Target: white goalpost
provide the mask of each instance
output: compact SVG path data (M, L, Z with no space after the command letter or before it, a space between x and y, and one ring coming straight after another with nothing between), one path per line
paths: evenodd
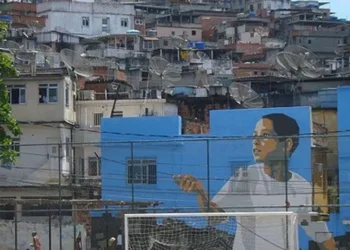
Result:
M290 250L299 250L298 237L298 214L291 212L228 212L224 213L182 213L124 214L124 226L125 250L236 250L247 249L251 250L266 249L273 250L277 249Z

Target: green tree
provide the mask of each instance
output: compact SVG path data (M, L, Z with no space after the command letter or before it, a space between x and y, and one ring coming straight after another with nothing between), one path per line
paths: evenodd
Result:
M13 61L10 55L0 50L0 126L0 161L3 163L11 163L15 162L19 153L12 149L12 137L18 137L21 133L20 128L16 120L13 116L11 110L11 106L9 102L9 98L8 91L4 83L3 79L17 76L17 73L13 65ZM0 40L3 41L6 34L8 30L8 23L4 22L0 22Z

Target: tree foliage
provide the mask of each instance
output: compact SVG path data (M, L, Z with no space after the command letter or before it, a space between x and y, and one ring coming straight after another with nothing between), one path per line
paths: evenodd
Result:
M17 73L13 65L13 62L10 55L5 52L0 51L0 125L1 123L0 132L0 143L1 147L0 154L0 161L3 163L12 163L16 161L18 154L12 147L12 138L21 135L20 128L16 120L13 116L11 110L11 106L9 102L9 98L8 91L5 85L3 80L4 78L15 77ZM3 41L8 29L8 24L5 22L0 22L0 40Z

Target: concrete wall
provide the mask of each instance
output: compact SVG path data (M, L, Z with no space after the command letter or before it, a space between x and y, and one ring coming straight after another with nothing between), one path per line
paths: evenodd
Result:
M17 160L14 164L8 166L2 165L0 168L0 186L28 185L53 183L57 183L59 175L58 168L58 146L53 144L64 142L67 137L71 140L70 129L64 127L60 128L58 123L46 126L40 125L21 125L21 131L22 133L19 138L19 144L40 144L42 145L30 146L19 146L20 154ZM71 160L71 153L66 151L72 149L63 146L61 152L62 173L68 174L70 172ZM61 181L65 181L64 177Z
M18 250L31 249L30 245L32 242L31 232L36 231L41 242L43 249L49 249L49 228L48 219L33 217L29 217L21 219L23 220L17 223ZM15 226L14 221L0 220L0 232L1 236L0 249L3 250L15 250ZM62 250L70 250L74 249L74 226L70 218L64 218L63 222L62 231ZM59 228L57 219L52 221L51 228L52 250L59 249ZM85 246L86 233L84 227L78 224L76 227L77 236L79 232L81 232L83 245L83 249L86 249Z
M173 35L182 37L185 36L185 38L191 41L202 41L202 32L201 25L199 24L182 24L178 26L161 26L164 24L158 24L156 28L157 36L161 37L163 36L167 37L171 37Z

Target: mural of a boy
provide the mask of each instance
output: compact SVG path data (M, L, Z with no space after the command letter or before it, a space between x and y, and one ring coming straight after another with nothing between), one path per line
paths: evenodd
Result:
M286 203L291 206L289 210L301 214L299 223L309 237L325 249L330 250L336 249L335 242L328 230L326 222L313 222L307 214L311 209L306 207L312 205L312 185L304 178L288 169L288 163L294 152L298 147L300 130L299 126L295 119L282 113L271 113L262 117L256 124L253 134L252 153L256 163L248 167L246 171L233 175L220 190L210 203L211 212L251 211L259 212L268 210L258 207L282 206L278 209L271 209L275 211L284 211ZM286 249L287 243L286 237L287 231L285 220L278 218L269 219L268 224L264 221L253 217L249 218L238 218L233 250ZM199 207L203 212L207 211L208 196L201 182L191 175L184 175L174 176L174 181L184 192L196 193ZM286 198L286 181L288 190L288 202ZM269 240L273 234L273 241ZM247 207L238 209L234 207ZM214 223L220 223L217 219Z

